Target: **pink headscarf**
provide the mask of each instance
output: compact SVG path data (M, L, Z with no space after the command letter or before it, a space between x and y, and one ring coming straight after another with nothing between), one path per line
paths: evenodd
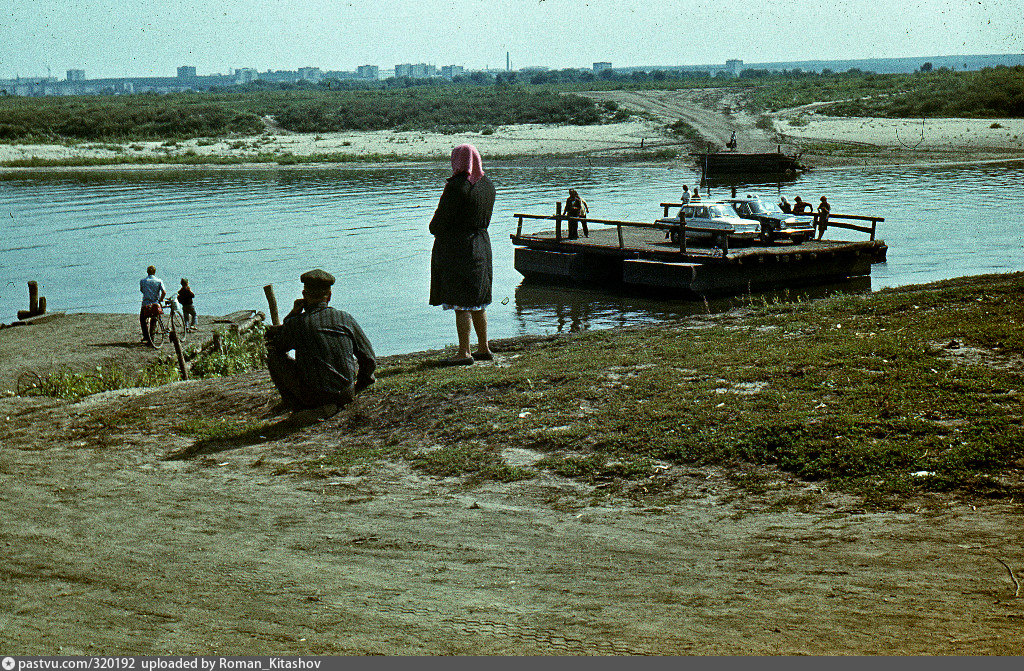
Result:
M471 184L475 184L480 178L484 176L484 171L482 165L482 159L477 149L472 144L463 144L453 148L451 156L451 161L453 172L453 176L462 173L468 173L468 180Z

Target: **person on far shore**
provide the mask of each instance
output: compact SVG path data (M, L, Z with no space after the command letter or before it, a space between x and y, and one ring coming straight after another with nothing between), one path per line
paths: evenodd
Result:
M827 227L828 219L831 208L825 196L821 196L817 212L818 239L820 240L823 236Z
M486 307L491 303L492 275L492 257L488 229L495 200L495 187L484 173L481 155L473 145L465 144L453 148L451 156L452 175L447 180L429 227L435 238L431 255L431 277L429 305L440 305L444 310L454 309L459 348L455 356L445 361L445 365L470 365L476 360L493 360L487 335ZM470 345L470 329L475 330L478 342L477 351L472 351Z
M194 305L195 293L190 289L188 278L181 278L181 287L177 294L178 302L182 307L186 331L194 331L197 325L197 316Z
M588 205L579 195L575 189L569 189L569 196L566 201L564 207L564 214L570 218L568 222L568 239L578 239L578 228L581 224L584 237L589 237L589 233L585 217L589 211Z
M809 203L802 200L800 196L796 196L795 200L792 213L798 215L804 214L808 212L813 212L813 206Z
M295 411L335 405L335 410L353 401L356 395L375 382L376 360L372 345L352 315L329 306L334 277L325 271L316 269L302 274L300 278L303 284L302 297L295 300L292 309L279 326L269 326L265 332L268 371L285 404ZM294 350L294 358L287 355Z
M158 327L157 321L162 312L161 303L166 295L165 287L160 279L156 277L156 269L153 265L147 267L147 276L140 281L140 290L143 296L140 314L140 324L142 332L142 342L152 346L151 332Z

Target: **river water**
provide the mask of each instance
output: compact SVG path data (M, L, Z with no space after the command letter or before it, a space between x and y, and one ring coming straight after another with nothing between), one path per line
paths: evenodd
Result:
M90 172L4 176L0 182L0 321L8 322L27 305L26 281L36 279L51 311L136 313L139 302L138 281L152 263L169 289L176 289L182 276L190 279L200 314L222 314L246 308L267 310L262 286L273 283L283 314L302 288L297 276L312 267L322 267L338 277L332 304L354 313L381 355L446 346L454 341L454 316L427 305L431 237L426 229L448 172L440 165L392 168ZM950 167L861 168L812 172L786 184L739 184L740 193L755 192L776 200L778 193L815 202L827 194L834 213L884 215L879 236L889 244L888 263L873 266L872 289L968 275L1024 270L1024 225L1020 222L1024 162ZM648 167L492 167L488 171L499 192L490 230L494 255L494 303L488 311L491 336L497 338L649 322L707 309L703 303L624 297L598 291L525 285L512 265L513 212L550 214L569 186L579 189L595 218L652 221L662 214L657 203L676 200L684 182L694 186L698 177L686 168ZM832 229L851 239L866 239L862 234ZM717 188L713 196L726 196L725 188Z

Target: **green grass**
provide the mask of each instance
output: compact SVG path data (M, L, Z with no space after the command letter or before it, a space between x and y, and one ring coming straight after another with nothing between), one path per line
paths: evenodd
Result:
M517 472L515 478L544 470L589 481L650 479L661 464L720 465L744 474L752 467L767 467L857 493L878 504L925 491L956 491L1008 497L1018 490L999 479L1002 474L1019 472L1024 458L1024 409L1019 392L1024 384L1024 275L980 278L804 302L749 304L748 315L712 317L699 329L670 325L582 334L523 351L510 368L476 367L454 374L400 362L387 370L360 409L361 421L345 429L370 441L386 438L391 445L451 445L425 453L411 448L406 459L429 474L504 480L509 476L494 470L503 449L514 447L538 451L542 460ZM980 361L958 355L966 346L983 353Z

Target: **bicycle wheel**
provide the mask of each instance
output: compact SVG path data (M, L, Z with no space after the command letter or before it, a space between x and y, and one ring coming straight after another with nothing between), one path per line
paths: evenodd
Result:
M175 313L170 316L171 329L176 332L179 342L183 345L186 341L186 330L182 315Z
M18 377L16 387L16 394L19 396L35 396L42 394L42 379L38 374L33 371L25 371Z
M159 349L162 345L164 341L167 329L162 316L161 316L150 321L150 342L152 347Z

